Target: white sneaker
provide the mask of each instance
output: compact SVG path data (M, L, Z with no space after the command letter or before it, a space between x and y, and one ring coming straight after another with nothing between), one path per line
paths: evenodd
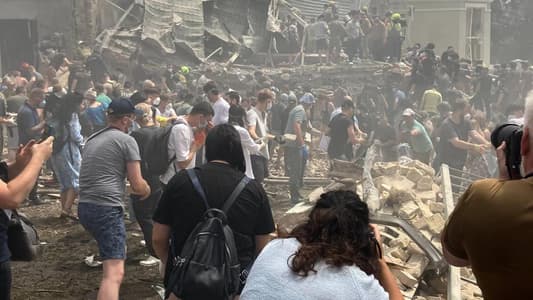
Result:
M84 262L87 266L92 267L98 267L102 265L102 262L96 259L95 260L95 255L93 255L86 257L84 260Z
M160 262L160 260L152 256L150 256L146 259L145 260L141 260L139 264L142 266L149 267L155 266L159 264Z

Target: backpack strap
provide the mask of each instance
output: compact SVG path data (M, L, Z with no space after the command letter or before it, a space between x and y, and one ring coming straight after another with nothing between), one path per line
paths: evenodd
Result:
M203 187L202 187L194 169L186 169L186 171L189 177L190 178L194 188L201 197L205 204L207 209L210 209L210 207L207 201L207 198L204 190Z
M222 209L223 212L227 214L227 213L229 209L250 181L250 177L244 176L235 188L227 200L226 200Z

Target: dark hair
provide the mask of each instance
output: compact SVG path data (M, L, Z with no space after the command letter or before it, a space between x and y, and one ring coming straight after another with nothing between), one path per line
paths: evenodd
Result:
M99 84L95 84L94 88L97 93L103 93L104 91L104 87L103 85L98 83Z
M242 127L244 127L244 119L246 115L246 111L241 106L235 105L231 105L230 109L229 110L229 118L228 123L234 125L238 125Z
M192 115L197 115L212 116L214 115L214 111L212 107L208 102L203 101L194 105L189 114Z
M264 88L259 91L257 95L257 101L263 103L267 101L269 99L273 100L275 96L271 89Z
M238 104L240 101L240 96L238 92L234 91L230 91L226 93L226 95L229 99L233 100L237 100Z
M236 169L244 173L246 170L244 156L241 144L240 135L234 127L228 124L222 124L216 126L210 130L207 136L205 146L205 155L208 162L216 160L224 161L228 163Z
M213 90L217 90L218 92L216 84L214 81L209 81L203 86L203 90L206 94L212 91Z
M61 101L61 105L59 105L56 118L60 123L63 127L71 121L73 113L78 113L82 102L84 98L82 94L76 93L69 93L62 97Z
M456 112L462 110L463 110L467 107L468 103L467 100L463 99L457 99L456 101L452 103L452 112Z
M346 100L342 103L341 108L342 110L353 109L355 108L354 102L351 100Z
M294 272L301 276L307 276L309 272L317 272L314 268L319 261L323 261L328 265L339 267L355 265L369 275L377 273L379 253L373 231L369 225L369 211L366 203L362 202L357 194L351 191L331 191L321 195L315 206L311 211L307 222L296 227L289 236L297 239L301 244L297 252L290 257L289 266Z
M147 88L143 90L144 94L148 96L149 95L160 95L161 93L161 92L159 88L155 88L149 87L151 88Z

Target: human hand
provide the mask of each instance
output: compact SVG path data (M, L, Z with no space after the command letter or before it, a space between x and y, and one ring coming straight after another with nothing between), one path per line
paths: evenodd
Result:
M16 159L15 161L19 166L24 167L28 164L32 157L32 148L35 144L36 142L35 140L31 140L25 145L20 145L16 153Z
M31 148L32 157L36 157L41 158L43 162L47 160L51 155L53 151L53 145L54 137L51 136L39 143L34 143Z
M207 135L205 130L199 130L194 133L194 145L199 148L200 148L205 144L206 136Z
M504 141L496 150L497 161L498 161L499 178L503 180L507 180L511 178L510 177L506 163L506 157L505 152L506 146L506 142Z

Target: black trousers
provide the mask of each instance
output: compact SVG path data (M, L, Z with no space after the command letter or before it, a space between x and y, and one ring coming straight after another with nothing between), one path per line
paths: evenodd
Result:
M12 279L10 263L10 260L0 263L0 300L10 300L11 285Z
M152 218L158 205L160 199L162 194L162 188L157 188L146 200L140 200L139 196L133 195L131 196L132 200L132 207L137 221L143 233L144 239L146 243L146 247L150 255L156 257L155 249L153 249L152 238L153 223Z
M262 183L269 175L268 165L268 161L265 157L256 155L251 155L251 162L254 176L255 180L259 183Z

